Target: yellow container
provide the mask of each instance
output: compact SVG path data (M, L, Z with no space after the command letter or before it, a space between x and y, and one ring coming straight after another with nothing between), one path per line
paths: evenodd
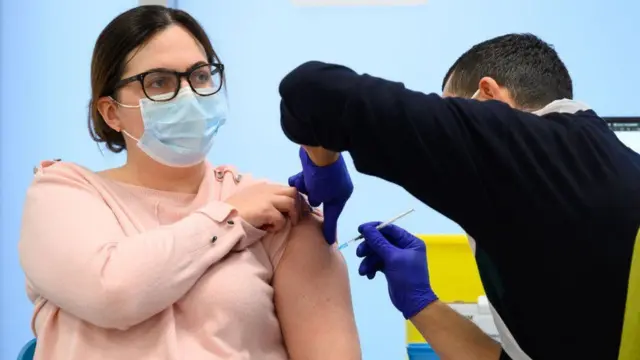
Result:
M479 296L484 295L484 292L473 254L468 242L467 235L417 235L427 244L427 258L429 269L431 285L441 301L446 302L476 303ZM421 343L425 342L424 338L408 320L406 323L407 343Z

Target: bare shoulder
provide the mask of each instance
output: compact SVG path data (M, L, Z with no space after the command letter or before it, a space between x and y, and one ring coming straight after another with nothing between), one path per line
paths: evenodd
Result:
M304 237L301 235L306 235L311 237L318 238L324 241L322 237L322 228L323 220L321 215L317 213L313 212L308 212L303 215L301 219L296 226L292 227L292 237Z
M304 219L291 229L291 235L280 266L274 277L275 300L278 317L281 324L286 345L292 359L361 359L359 340L353 312L347 267L343 257L336 247L328 245L323 236L321 218L309 213Z
M282 262L291 264L296 267L303 267L309 271L316 267L322 267L331 264L337 265L344 262L344 258L341 255L336 246L327 244L322 231L322 225L323 221L322 217L314 213L306 213L297 225L292 227L289 235L288 244L284 252Z

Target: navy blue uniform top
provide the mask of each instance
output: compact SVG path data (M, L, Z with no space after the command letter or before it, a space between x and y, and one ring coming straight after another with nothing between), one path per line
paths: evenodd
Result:
M303 64L287 75L280 84L282 128L289 139L299 144L323 147L335 151L349 151L358 171L398 184L427 205L456 222L477 241L476 258L486 294L524 352L534 359L615 359L619 349L633 246L640 221L640 156L623 144L596 113L590 110L574 113L552 113L540 116L516 110L501 102L447 98L406 89L403 84L356 73L347 67L314 61Z

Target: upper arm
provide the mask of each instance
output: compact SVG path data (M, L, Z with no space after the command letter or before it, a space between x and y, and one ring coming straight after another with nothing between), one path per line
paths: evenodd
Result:
M576 178L566 164L579 161L579 155L568 146L570 129L580 125L552 121L513 109L497 101L482 102L457 98L445 98L406 89L403 84L357 73L343 66L311 62L302 65L287 76L281 84L283 129L293 141L306 141L336 151L349 151L359 171L396 183L433 208L471 231L476 230L480 223L492 226L513 220L509 218L523 213L512 208L514 203L526 204L535 201L541 191L546 191L550 198L558 198L558 189L549 185L549 181L568 186Z
M95 283L92 277L78 275L90 272L100 272L98 266L103 263L97 257L106 256L100 247L122 234L114 215L90 186L72 169L67 169L64 164L58 164L44 169L37 174L34 182L28 190L24 207L19 245L19 253L21 265L35 292L59 305L77 304L77 292L99 292L100 283Z
M342 256L336 247L328 246L322 235L320 219L308 214L297 226L291 229L286 249L276 268L273 283L275 291L275 305L288 351L292 359L338 359L345 360L361 358L359 341L353 311L346 264Z

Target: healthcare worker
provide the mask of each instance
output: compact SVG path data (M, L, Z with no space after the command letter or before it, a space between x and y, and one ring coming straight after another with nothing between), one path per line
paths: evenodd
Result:
M280 84L282 128L288 138L307 149L301 152L302 172L290 179L290 184L307 193L315 205L323 202L326 213L325 235L330 243L334 242L336 221L353 188L341 152L349 152L358 171L398 184L427 205L458 223L472 237L478 268L502 341L501 346L439 301L430 286L423 243L395 225L377 232L373 223L359 227L366 240L357 249L357 256L364 257L359 273L371 278L379 271L386 275L392 303L413 322L443 359L640 359L640 247L637 235L640 218L640 156L624 145L592 109L572 99L572 83L567 69L552 47L532 34L508 34L475 45L455 62L443 80L443 96L407 90L401 83L357 73L347 67L314 61L300 65L285 77Z

